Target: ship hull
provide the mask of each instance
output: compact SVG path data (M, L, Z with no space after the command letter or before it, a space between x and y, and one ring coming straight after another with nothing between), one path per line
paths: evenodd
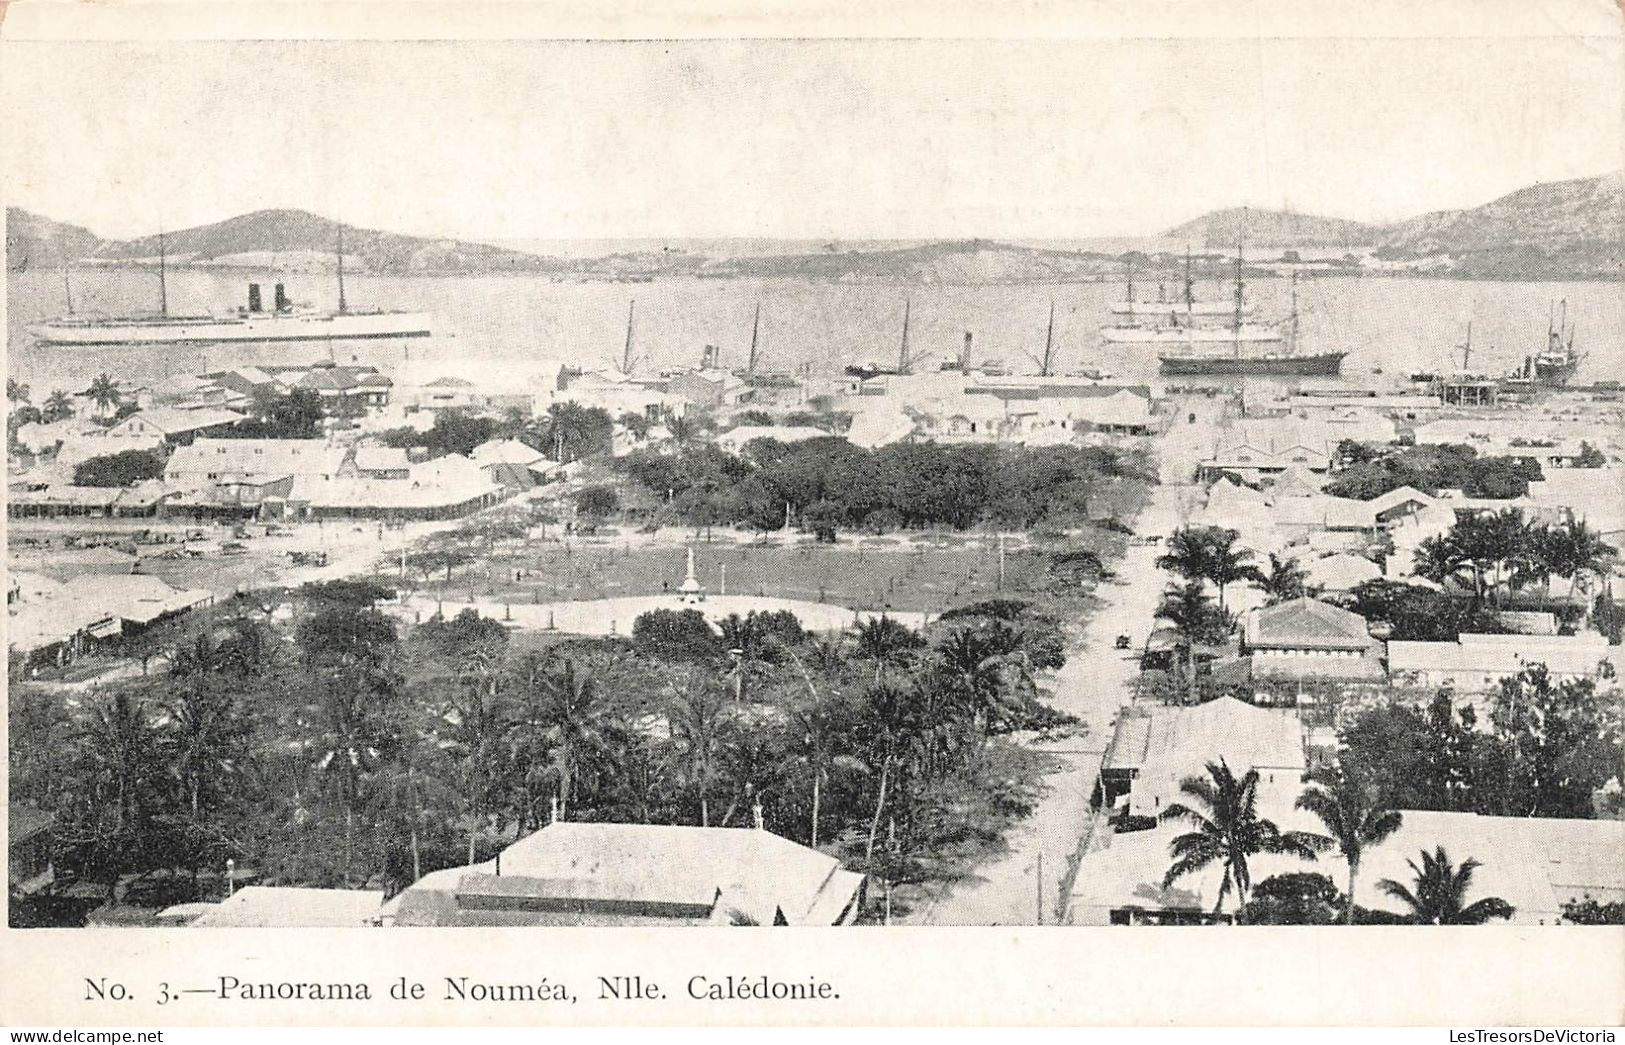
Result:
M1543 383L1555 385L1566 384L1577 368L1573 363L1556 364L1542 363L1537 360L1534 367L1536 377Z
M431 336L430 316L420 313L385 313L375 313L275 316L231 318L200 317L120 322L70 321L44 324L29 329L38 344L74 346L201 344L418 338Z
M1159 356L1161 373L1173 375L1294 375L1339 375L1345 352L1330 353L1265 356L1197 356L1165 355Z
M1260 344L1281 343L1284 339L1283 332L1273 327L1244 325L1238 330L1232 327L1192 328L1110 326L1102 328L1101 336L1104 342L1176 345L1203 344Z

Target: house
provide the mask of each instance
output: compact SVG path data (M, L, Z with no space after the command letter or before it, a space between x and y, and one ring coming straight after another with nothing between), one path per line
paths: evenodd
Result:
M1382 570L1377 564L1364 556L1343 552L1329 555L1305 560L1299 562L1304 571L1306 585L1309 589L1324 593L1341 593L1351 591L1367 581L1379 579L1382 575Z
M160 407L134 413L108 428L103 437L111 446L105 453L115 453L127 448L140 449L149 447L154 440L183 446L201 436L212 437L222 435L245 420L244 415L228 410L206 407L195 409L185 409L174 407ZM119 445L121 441L129 441L130 446Z
M228 899L203 907L202 911L188 910L190 926L211 928L341 928L377 925L384 897L382 890L360 890L274 886L244 886L236 889Z
M203 438L177 448L166 465L165 480L173 484L228 484L236 482L259 482L287 477L331 477L337 474L347 455L343 447L323 439L216 439Z
M757 827L729 828L557 821L510 845L492 861L430 873L384 905L384 924L399 926L461 926L844 925L856 917L861 874L845 870L837 859Z
M339 475L378 479L404 479L409 477L411 464L406 448L372 445L357 446L340 468Z
M557 470L557 465L542 452L518 440L491 440L474 448L471 457L485 472L490 480L506 489L518 491L530 490L543 483Z
M1501 679L1518 675L1527 667L1541 663L1555 679L1608 679L1619 666L1618 648L1610 646L1604 637L1595 633L1576 635L1490 635L1463 633L1453 642L1391 641L1387 644L1388 671L1392 683L1427 688L1451 688L1461 692L1492 692L1498 689Z
M1329 679L1343 681L1373 681L1382 679L1381 643L1370 635L1365 619L1357 614L1307 596L1248 611L1244 621L1241 649L1250 659L1253 679Z
M1280 498L1272 503L1271 520L1279 531L1290 538L1307 536L1317 532L1375 532L1377 519L1371 502L1318 494L1310 496Z
M915 421L901 410L882 405L858 410L854 413L845 437L852 445L867 449L872 449L911 439L915 428Z
M1607 902L1625 899L1625 864L1617 855L1625 849L1625 821L1481 816L1463 812L1402 810L1400 828L1379 845L1365 847L1355 886L1356 905L1400 917L1407 909L1378 885L1385 878L1408 884L1415 876L1406 860L1419 861L1418 853L1442 847L1457 866L1470 857L1479 861L1467 900L1494 896L1513 906L1513 925L1555 925L1561 921L1563 904L1589 896ZM1190 827L1173 821L1150 830L1110 836L1108 847L1088 853L1079 862L1068 907L1070 925L1211 924L1225 868L1218 860L1164 888L1162 882L1171 862L1168 845ZM1248 861L1253 886L1274 875L1319 872L1346 889L1347 865L1333 850L1313 861L1282 854L1257 854ZM1326 834L1319 819L1292 807L1293 796L1285 794L1260 804L1259 812L1283 829ZM1232 893L1219 920L1232 918L1236 903Z
M285 517L408 520L436 520L457 518L499 502L504 491L471 459L454 454L412 465L404 478L373 478L339 475L305 475L294 477L290 488L282 498L281 512Z
M734 407L747 401L755 391L742 378L730 372L721 370L694 370L680 373L666 380L661 390L684 403L687 407L703 409Z
M740 425L716 437L715 444L733 453L738 453L747 444L756 439L769 439L789 444L830 437L830 433L820 428L809 426Z
M1200 463L1200 473L1208 479L1227 472L1251 481L1284 473L1290 469L1301 469L1314 473L1329 472L1340 438L1323 425L1299 424L1291 418L1277 421L1247 421L1225 431L1218 440L1213 455Z
M1106 806L1123 806L1131 816L1156 817L1172 802L1178 801L1180 782L1189 777L1202 774L1207 763L1223 761L1238 775L1254 768L1259 771L1261 789L1297 788L1307 765L1300 723L1294 712L1261 708L1227 696L1193 707L1159 707L1130 709L1120 716L1101 764L1102 799Z
M340 418L353 418L384 410L390 403L393 381L373 367L319 362L308 367L286 368L265 368L285 389L313 392L320 396L325 416Z
M472 409L477 403L477 386L471 381L457 376L443 376L427 382L418 389L414 398L414 405L427 410Z
M132 573L104 574L77 575L43 598L23 600L12 607L7 629L8 650L32 663L51 662L62 664L106 641L142 632L155 625L214 603L212 591L176 589L157 577Z

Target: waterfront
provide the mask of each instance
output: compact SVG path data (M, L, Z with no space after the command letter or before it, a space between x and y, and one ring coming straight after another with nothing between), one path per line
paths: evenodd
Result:
M618 359L625 342L628 303L636 299L635 348L647 368L698 365L704 344L720 346L725 365L743 365L757 301L763 304L761 355L766 368L788 370L810 362L816 372L832 372L845 362L896 356L905 299L911 303L910 339L914 354L928 367L956 355L967 329L975 334L975 359L1001 358L1015 370L1034 370L1043 349L1049 304L1055 301L1060 370L1100 369L1130 381L1155 377L1156 355L1145 346L1101 344L1098 332L1122 286L1116 283L946 285L840 284L793 280L660 279L650 283L556 282L548 277L348 277L348 295L353 306L424 310L436 314L435 337L408 342L372 342L301 345L66 349L35 346L24 327L65 308L59 272L8 273L8 375L39 390L81 388L102 371L137 382L243 364L300 363L332 356L392 370L406 362L438 357L486 364L550 357L592 369ZM1468 321L1473 323L1472 369L1499 374L1544 344L1549 307L1566 298L1584 360L1577 381L1615 379L1625 368L1625 301L1616 282L1525 283L1377 277L1324 277L1300 282L1301 338L1305 350L1347 351L1343 376L1354 379L1381 369L1388 377L1458 364ZM248 281L286 281L292 298L325 308L336 305L336 289L327 275L181 269L169 273L170 308L176 312L221 311L239 304ZM81 269L72 276L78 310L120 313L153 308L157 273L131 269ZM1249 287L1262 317L1285 315L1291 290L1287 279L1257 279ZM1208 298L1224 293L1222 284L1204 283L1197 290Z

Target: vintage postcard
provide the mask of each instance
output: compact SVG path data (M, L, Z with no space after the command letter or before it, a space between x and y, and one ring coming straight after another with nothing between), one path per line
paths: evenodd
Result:
M1085 3L657 11L569 3L0 5L0 192L6 207L7 926L0 961L0 1023L66 1027L219 1024L1616 1024L1625 1014L1625 653L1625 32L1611 3Z

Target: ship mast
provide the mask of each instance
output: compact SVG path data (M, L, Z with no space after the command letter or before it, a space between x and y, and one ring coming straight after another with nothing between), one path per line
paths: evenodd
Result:
M634 364L633 351L633 339L635 308L635 298L629 302L629 308L622 364L621 368L623 373L630 377Z
M1297 351L1299 327L1298 296L1297 292L1298 278L1298 270L1295 264L1292 269L1291 280L1291 304L1290 308L1289 343L1288 347L1289 353L1295 355Z
M160 312L164 317L168 317L167 298L166 259L165 233L160 229L159 238Z
M1472 348L1471 336L1472 332L1472 321L1469 319L1467 323L1466 334L1466 339L1462 347L1463 353L1463 369L1464 373L1467 371L1471 354Z
M1134 286L1132 256L1125 256L1126 280L1126 293L1128 305L1128 315L1132 318L1135 312L1136 298Z
M345 292L343 259L344 250L343 227L341 223L337 229L337 245L336 250L337 264L336 269L338 289L338 311L341 315L347 312L347 305Z
M759 330L761 311L761 305L758 301L755 309L747 367L747 373L752 375L756 372L758 360Z
M910 370L910 355L909 330L911 307L911 302L906 297L901 340L897 369L898 374L907 374Z
M1235 281L1233 326L1235 354L1239 357L1241 353L1241 332L1244 303L1243 260L1243 247L1242 240L1238 236L1237 253L1235 268Z
M1050 306L1044 353L1041 368L1041 376L1047 377L1052 376L1053 362L1053 341L1055 310L1055 306L1052 299Z
M66 303L66 310L68 315L74 314L74 306L68 265L64 262L62 269L62 273Z
M1192 275L1192 264L1190 248L1187 244L1185 260L1184 283L1184 298L1187 315L1187 325L1191 323L1193 317L1194 297L1194 283Z

